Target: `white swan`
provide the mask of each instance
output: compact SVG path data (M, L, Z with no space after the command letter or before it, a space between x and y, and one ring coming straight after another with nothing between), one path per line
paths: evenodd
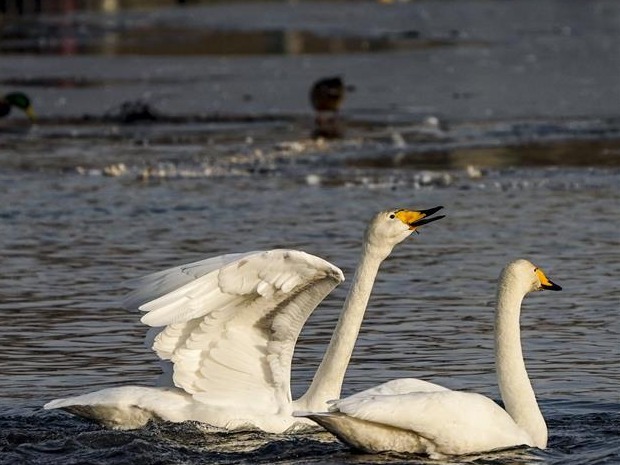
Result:
M529 292L542 289L561 290L559 286L550 281L541 269L526 260L517 260L507 265L501 273L498 284L495 323L495 352L498 383L506 411L490 399L479 394L455 391L419 379L397 379L337 401L331 402L330 411L325 413L295 412L295 415L312 419L350 446L371 453L387 451L422 453L438 459L446 455L458 455L483 452L523 445L545 448L547 443L547 429L526 371L521 348L519 319L522 299Z
M295 250L275 250L220 256L153 274L138 281L139 288L130 295L126 303L146 312L141 321L153 327L153 348L166 363L167 378L161 387L130 386L111 388L75 397L54 400L44 405L45 409L60 409L95 420L107 426L126 429L140 427L152 418L175 422L193 420L229 430L258 429L275 434L316 425L308 419L292 417L295 410L325 410L328 400L339 397L344 375L352 353L379 266L395 246L419 227L444 216L429 217L443 207L420 211L396 210L381 212L374 217L366 230L361 257L347 298L327 350L308 390L301 398L293 401L290 388L291 361L296 341L303 325L316 306L344 278L340 269L320 258Z

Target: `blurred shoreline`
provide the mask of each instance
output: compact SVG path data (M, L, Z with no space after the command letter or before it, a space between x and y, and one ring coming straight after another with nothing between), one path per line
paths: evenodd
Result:
M281 144L299 144L296 159L339 160L343 163L426 167L440 165L447 159L490 160L490 155L532 165L619 166L620 126L620 32L614 19L620 17L620 4L610 0L558 0L509 2L424 0L413 2L189 2L181 7L175 1L42 2L42 14L4 15L0 23L0 92L20 90L30 94L39 118L33 127L17 112L0 122L0 146L10 157L50 139L88 144L87 150L113 142L136 143L194 153L196 145L212 155L215 145L230 145L224 152L232 152L245 143L244 152L279 156ZM343 100L341 138L319 146L311 139L313 115L307 93L315 79L338 74L357 89Z

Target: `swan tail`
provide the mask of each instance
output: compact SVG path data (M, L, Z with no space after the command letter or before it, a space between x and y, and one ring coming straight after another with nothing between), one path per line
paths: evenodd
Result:
M60 409L72 414L98 423L108 428L126 430L139 428L145 426L149 420L155 418L153 413L138 406L93 405L76 403L71 402L73 399L59 399L48 403L43 407L46 409Z
M42 407L47 410L59 409L80 417L88 419L113 429L120 429L125 430L143 427L151 420L179 421L168 410L182 412L186 402L184 395L169 389L134 386L126 386L115 388L110 388L95 392L78 396L52 400Z

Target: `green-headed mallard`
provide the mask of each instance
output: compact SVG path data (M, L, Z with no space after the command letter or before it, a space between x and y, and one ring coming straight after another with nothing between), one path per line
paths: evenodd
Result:
M35 121L35 114L29 97L25 94L21 92L12 92L0 97L0 118L7 116L11 111L12 107L16 107L24 111L25 113L31 121Z

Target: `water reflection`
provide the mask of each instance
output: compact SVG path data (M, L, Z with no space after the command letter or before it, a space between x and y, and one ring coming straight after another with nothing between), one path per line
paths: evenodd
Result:
M584 167L599 166L616 167L620 165L620 142L612 140L577 140L579 141L538 142L510 145L499 147L452 147L448 149L433 150L430 143L428 151L414 150L392 150L393 156L377 153L359 157L355 161L351 161L351 165L362 167L384 167L395 166L434 169L442 168L463 169L473 166L487 168L507 168L517 166L565 166ZM469 174L471 178L482 177L484 173L471 170Z
M143 12L128 13L132 8L173 6L185 3L176 1L114 1L110 0L87 2L74 1L48 2L16 0L2 0L0 7L7 21L0 22L0 53L23 54L28 53L58 55L90 54L101 55L275 55L369 53L403 49L472 45L481 44L462 37L455 30L427 37L414 29L380 32L348 33L332 28L323 31L307 30L301 27L279 26L254 28L241 24L232 27L202 26L185 22L179 23L162 21ZM210 13L206 10L199 13L208 17ZM93 9L96 13L79 13ZM174 18L173 8L167 11Z
M133 55L283 55L379 52L409 48L426 48L444 46L467 45L467 43L449 38L411 38L406 34L389 35L377 37L355 36L335 36L300 30L219 30L144 24L138 27L131 28L122 22L116 27L94 23L77 23L68 16L52 22L27 19L1 29L0 53L20 54L29 53L56 55L76 54Z

